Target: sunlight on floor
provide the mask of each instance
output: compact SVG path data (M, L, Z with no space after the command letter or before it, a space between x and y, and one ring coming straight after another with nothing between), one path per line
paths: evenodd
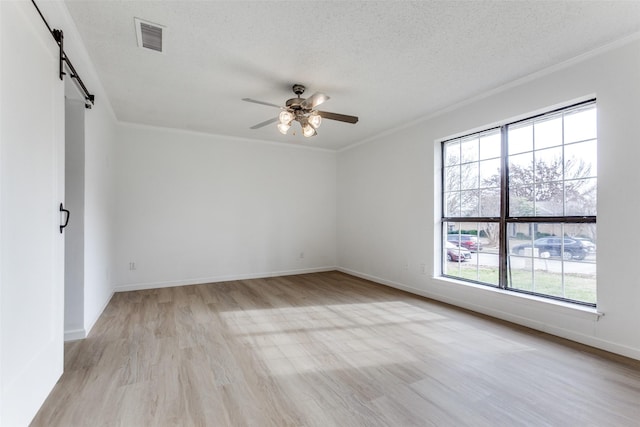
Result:
M220 314L234 337L260 358L273 375L282 375L329 370L357 368L416 362L416 350L427 357L444 357L444 344L449 345L456 340L456 336L463 324L449 319L439 314L399 301L386 302L292 307L227 312ZM524 349L500 337L494 337L478 329L478 340L502 341L504 351L516 351ZM417 342L425 343L423 349L412 348L413 352L403 351L407 334L418 335Z

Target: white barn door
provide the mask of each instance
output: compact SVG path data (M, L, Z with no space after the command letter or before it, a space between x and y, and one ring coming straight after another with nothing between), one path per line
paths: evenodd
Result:
M5 426L27 426L61 374L63 369L64 263L64 241L59 229L60 220L59 205L64 199L64 85L57 75L59 66L57 46L30 1L0 1L0 393L0 425Z

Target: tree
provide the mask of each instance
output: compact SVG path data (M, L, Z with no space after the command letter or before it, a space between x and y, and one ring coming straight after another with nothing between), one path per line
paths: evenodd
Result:
M572 158L563 162L561 157L550 160L546 159L533 160L527 165L513 163L509 167L509 216L554 216L596 214L596 182L591 173L592 165L579 158ZM446 215L452 217L498 217L500 202L500 188L501 178L499 170L488 178L480 179L478 169L479 163L475 162L464 165L459 165L454 162L445 168L445 203ZM479 226L489 240L489 245L497 244L499 227L497 223L485 222ZM593 230L593 227L587 227L584 231ZM588 237L594 238L592 231Z
M596 180L591 173L592 166L582 159L570 159L563 163L559 157L550 161L541 159L526 166L515 164L509 166L509 216L562 216L596 214ZM591 224L577 224L571 227L572 235L576 236L581 235L595 240L595 227ZM483 185L494 185L500 182L500 175L496 174L484 181ZM529 233L533 235L533 229Z
M570 159L563 165L562 159L557 158L549 162L542 159L531 163L525 167L519 164L513 164L509 166L509 188L510 216L530 216L541 215L545 216L562 215L572 215L574 211L582 214L586 211L595 213L595 179L591 179L591 165L580 159L576 160ZM483 181L483 186L500 185L500 175L496 174Z

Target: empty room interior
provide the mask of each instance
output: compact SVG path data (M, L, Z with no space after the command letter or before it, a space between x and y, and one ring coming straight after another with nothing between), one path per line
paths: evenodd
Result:
M43 426L640 426L640 251L636 246L640 191L640 1L134 1L18 0L0 2L0 427Z

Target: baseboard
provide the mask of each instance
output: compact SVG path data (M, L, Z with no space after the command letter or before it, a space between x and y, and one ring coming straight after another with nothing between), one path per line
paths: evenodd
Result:
M64 335L64 341L67 342L80 340L86 338L87 334L85 329L81 329L65 330Z
M115 287L115 292L122 292L151 289L170 287L184 286L211 283L239 280L244 280L283 276L333 271L338 268L335 266L320 267L291 270L256 273L232 275L219 276L160 282L139 283L131 284L119 285Z
M429 292L411 287L404 284L342 267L336 267L338 271L377 283L462 308L516 324L596 348L638 360L640 360L640 350L638 349L592 336L579 333L526 317L520 316L516 314L495 309L435 293Z
M64 341L67 342L75 341L85 339L89 334L91 330L106 308L114 294L113 290L100 310L96 314L90 323L84 328L77 329L65 330L64 335Z
M88 336L95 324L98 320L108 305L112 298L115 292L112 288L111 292L101 308L95 315L88 324L85 325L86 329L86 333L85 337Z

